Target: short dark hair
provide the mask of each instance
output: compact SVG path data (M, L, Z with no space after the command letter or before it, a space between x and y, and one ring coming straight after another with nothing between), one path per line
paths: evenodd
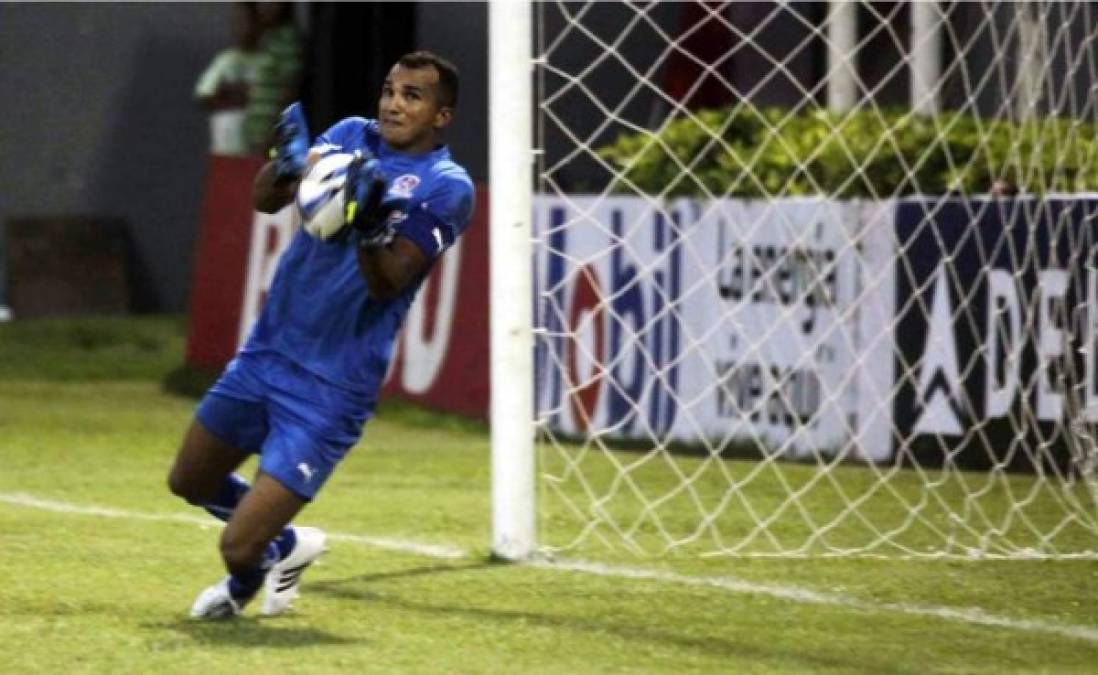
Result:
M419 50L401 56L397 62L400 66L416 69L428 67L432 67L438 72L438 100L441 106L456 107L458 99L459 83L459 73L453 63L429 51Z

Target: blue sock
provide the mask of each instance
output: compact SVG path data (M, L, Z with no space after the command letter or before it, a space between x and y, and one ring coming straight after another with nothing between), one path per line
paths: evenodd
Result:
M263 582L268 570L260 567L243 574L232 574L229 579L228 586L229 591L232 597L239 602L245 603L255 596Z
M257 592L264 581L266 575L270 569L280 558L280 551L273 540L267 547L259 566L251 570L241 573L231 573L228 584L229 591L233 598L243 603L249 601Z
M277 554L277 560L285 559L295 547L297 539L296 533L292 527L286 527L280 535L276 536L268 547L268 553L269 555L271 546L275 547Z
M209 513L222 521L227 522L236 506L247 492L250 487L249 483L237 474L233 473L227 476L219 492L212 502L204 505L203 508ZM273 541L269 546L267 556L271 555L271 546L275 547L276 561L283 559L292 551L296 543L296 535L292 527L286 527Z
M204 504L203 508L209 513L220 520L227 522L236 506L241 500L250 487L247 481L235 473L231 473L226 478L219 492L211 503Z

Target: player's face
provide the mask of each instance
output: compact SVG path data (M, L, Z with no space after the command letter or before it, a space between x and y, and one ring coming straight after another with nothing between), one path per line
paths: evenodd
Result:
M379 106L379 120L381 135L389 146L400 151L418 154L428 152L434 148L438 131L449 123L452 113L450 108L439 104L438 97L438 73L433 67L409 68L397 64L391 70L383 86Z

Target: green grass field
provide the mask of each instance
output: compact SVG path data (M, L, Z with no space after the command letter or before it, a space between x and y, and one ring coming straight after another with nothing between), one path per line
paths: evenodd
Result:
M489 436L481 425L385 403L360 444L301 520L338 534L328 555L308 573L294 614L265 621L249 616L227 623L195 623L185 616L196 593L222 575L216 552L217 523L170 497L164 475L197 400L167 391L162 383L181 364L184 326L174 318L19 321L0 326L0 614L0 673L456 672L461 673L911 672L1098 672L1098 562L1092 560L1018 561L702 558L687 554L640 560L619 549L583 546L574 554L604 565L503 565L489 561ZM569 520L550 501L547 525ZM666 523L687 516L667 506ZM728 470L742 473L751 467L737 463ZM834 508L822 497L812 508Z

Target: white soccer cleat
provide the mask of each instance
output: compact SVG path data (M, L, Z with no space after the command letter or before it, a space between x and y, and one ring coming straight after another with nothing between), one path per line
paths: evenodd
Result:
M228 587L229 577L225 577L222 581L202 591L199 595L191 609L190 616L197 619L221 619L228 618L238 615L242 610L242 605L232 598Z
M259 613L265 616L273 616L285 612L298 595L301 576L307 567L315 561L326 551L326 534L318 528L310 527L294 527L297 540L294 548L287 557L274 565L268 573L265 582L265 593Z

